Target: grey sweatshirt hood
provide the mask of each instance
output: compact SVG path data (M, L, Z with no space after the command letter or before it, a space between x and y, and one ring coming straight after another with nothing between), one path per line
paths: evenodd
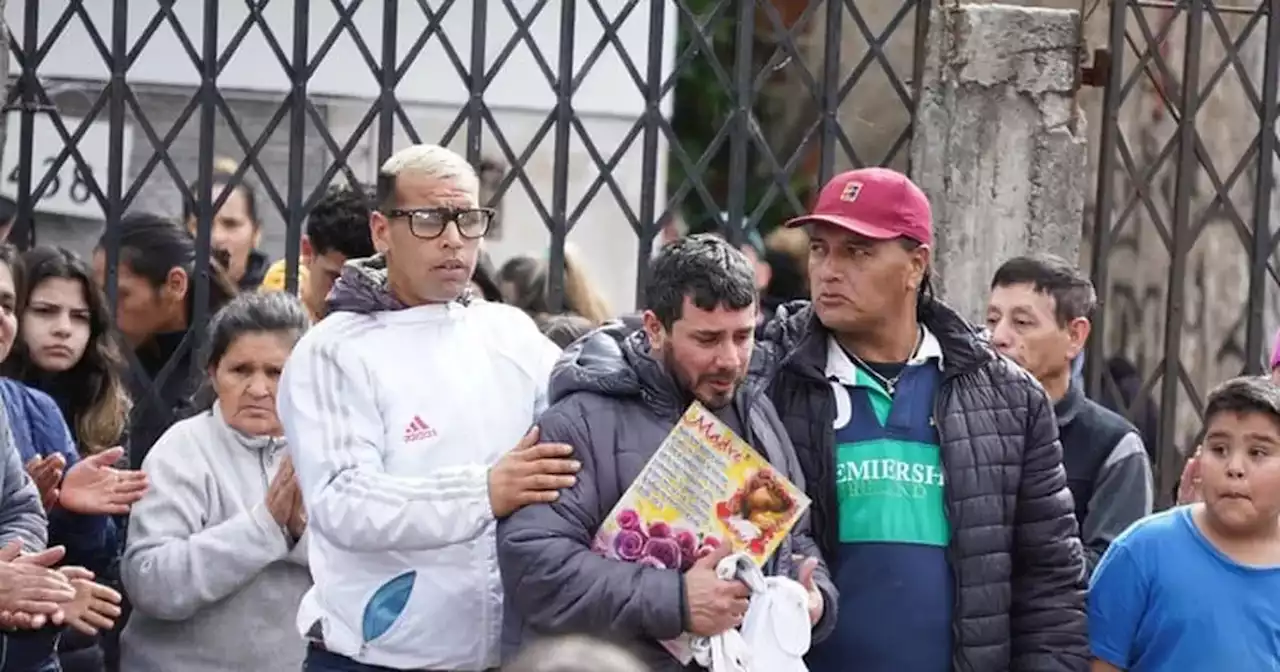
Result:
M350 312L364 314L379 312L403 310L409 307L394 296L389 289L386 258L384 254L378 254L369 258L350 260L343 266L340 275L326 299L326 306L329 312ZM471 290L469 287L458 301L464 305L469 304L473 299Z

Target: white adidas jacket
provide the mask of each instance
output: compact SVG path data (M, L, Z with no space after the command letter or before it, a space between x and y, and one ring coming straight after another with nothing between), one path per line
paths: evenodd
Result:
M292 351L279 385L278 404L309 516L311 567L316 586L302 600L297 623L304 636L321 632L326 649L363 663L401 669L479 670L498 665L503 599L495 546L495 525L488 498L487 470L523 437L545 406L545 385L560 350L540 333L529 316L507 305L477 302L470 305L436 305L364 314L334 313L310 330Z

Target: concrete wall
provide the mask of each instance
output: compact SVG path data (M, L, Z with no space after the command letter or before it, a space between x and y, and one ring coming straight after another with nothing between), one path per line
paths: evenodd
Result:
M1201 399L1214 384L1240 372L1247 358L1261 359L1270 353L1244 351L1248 256L1246 252L1252 227L1253 189L1258 164L1256 158L1246 164L1235 184L1217 206L1211 179L1202 167L1191 182L1193 222L1198 225L1194 240L1187 240L1187 273L1171 280L1168 236L1174 193L1172 160L1147 180L1129 179L1123 166L1116 177L1117 203L1107 221L1113 228L1108 259L1109 282L1102 290L1107 323L1102 337L1108 353L1127 356L1150 378L1164 357L1164 335L1170 286L1180 293L1185 309L1177 319L1181 343L1175 354L1185 369L1188 385L1179 384L1175 431L1171 439L1183 451L1192 445L1200 424L1188 387ZM1259 131L1259 122L1243 86L1242 76L1260 93L1265 19L1242 42L1243 74L1230 67L1214 85L1197 118L1197 129L1209 162L1221 180L1229 179ZM886 76L870 73L854 86L840 109L840 121L854 149L868 161L883 157L910 120L906 107L898 103ZM1174 133L1175 124L1151 78L1143 77L1124 101L1118 119L1121 136L1139 174L1145 174ZM1087 265L1090 255L1099 146L1101 90L1085 88L1076 97L1088 123L1084 129L1089 142L1086 197L1081 262ZM888 65L904 79L911 79L914 12L908 12L885 46ZM1211 21L1206 18L1200 68L1200 87L1224 62L1226 50ZM1087 3L1093 10L1084 23L1084 39L1087 49L1106 47L1111 2ZM868 53L867 44L848 15L842 25L841 73L847 73ZM903 0L856 4L872 31L879 34L903 5ZM1183 66L1184 20L1177 18L1162 51L1173 73L1179 77ZM1268 337L1280 323L1280 298L1268 273L1263 321ZM1080 0L1008 0L1003 4L1079 10ZM1131 203L1139 187L1149 195L1155 211L1141 205L1117 228L1119 214ZM1233 42L1250 19L1248 15L1222 14L1221 20ZM1172 12L1149 8L1143 12L1154 34ZM1130 38L1145 50L1146 42L1131 9L1126 23ZM1122 57L1130 70L1137 56L1126 46ZM850 156L837 152L837 168L852 166ZM811 49L810 63L821 64L820 46ZM1231 212L1238 212L1245 227L1239 227ZM813 30L822 33L822 12ZM1257 0L1235 4L1256 7ZM906 162L900 153L895 165Z
M934 265L937 295L976 323L984 317L989 280L1004 259L1031 251L1048 251L1070 259L1078 256L1086 185L1084 140L1077 132L1080 121L1073 94L1077 77L1077 15L1076 11L1000 6L943 7L933 12L912 144L912 174L932 202L936 233Z
M900 91L893 83L896 78L909 94L913 88L916 9L921 0L882 0L875 2L860 2L855 5L870 37L864 33L846 5L840 30L840 70L842 80L865 60L872 59L851 87L838 110L840 125L850 141L851 146L863 163L886 163L898 169L906 169L908 153L899 141L910 125L910 106L901 100ZM819 38L826 31L825 11L816 11L814 15L811 40L805 43L809 56L810 67L821 73L823 44ZM1102 45L1106 38L1106 2L1100 2L1087 23L1087 38L1090 44ZM1016 6L1071 10L1080 10L1081 0L1003 0L1000 4ZM1086 118L1093 118L1100 100L1096 91L1084 90L1077 97ZM836 148L836 170L847 169L855 165L854 157L841 148ZM869 48L870 40L883 41L881 57L874 56ZM931 0L931 6L954 6L956 3ZM997 4L987 0L980 0L964 4Z

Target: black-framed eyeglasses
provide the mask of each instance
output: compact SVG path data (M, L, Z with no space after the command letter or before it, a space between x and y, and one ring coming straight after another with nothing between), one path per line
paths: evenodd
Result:
M472 239L482 238L487 234L496 214L493 208L453 208L438 207L432 208L394 209L383 212L388 218L404 217L408 219L411 233L416 237L429 240L441 236L451 222L456 223L459 233L463 238Z

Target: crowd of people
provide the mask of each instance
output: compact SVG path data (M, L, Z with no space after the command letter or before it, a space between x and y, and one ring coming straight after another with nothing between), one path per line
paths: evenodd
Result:
M1148 435L1115 411L1130 401L1087 398L1076 374L1098 296L1075 264L1041 253L1010 259L992 277L985 324L972 325L933 295L933 219L927 197L905 175L880 167L842 173L824 186L811 211L739 246L716 234L671 235L656 246L642 304L635 314L613 314L572 253L566 256L563 310L554 311L542 256L518 257L495 269L482 251L496 212L481 205L478 172L452 150L423 144L398 151L381 168L375 184L335 187L309 212L296 281L257 248L262 233L253 188L220 165L213 182L232 191L212 220L213 259L197 259L195 206L176 221L151 213L127 214L87 260L60 248L0 249L0 632L0 670L20 672L384 671L675 672L690 668L661 644L685 635L714 638L741 626L755 598L749 585L717 570L732 548L712 548L684 567L610 560L592 544L604 521L692 402L699 402L807 495L812 504L762 569L802 587L808 619L806 666L815 671L1280 670L1280 620L1273 605L1280 560L1280 387L1264 377L1227 380L1207 396L1204 440L1185 470L1177 508L1155 513ZM199 314L212 315L198 352L191 347ZM103 297L114 282L115 315Z

